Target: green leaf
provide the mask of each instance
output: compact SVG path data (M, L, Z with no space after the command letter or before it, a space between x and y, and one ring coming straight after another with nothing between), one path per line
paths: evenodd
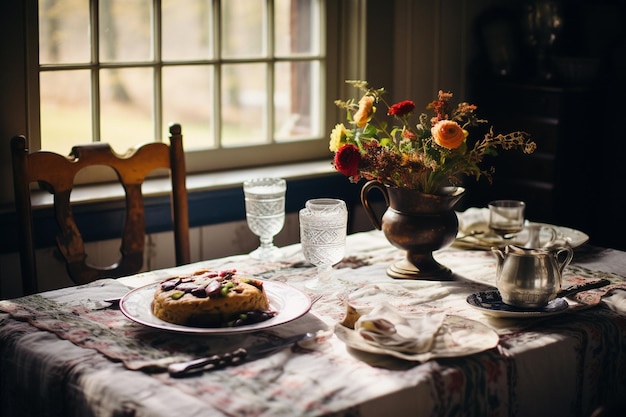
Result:
M386 137L379 140L382 147L383 146L390 148L395 148L395 144L392 139Z
M377 138L378 132L378 130L373 126L369 124L363 129L362 136L370 138Z

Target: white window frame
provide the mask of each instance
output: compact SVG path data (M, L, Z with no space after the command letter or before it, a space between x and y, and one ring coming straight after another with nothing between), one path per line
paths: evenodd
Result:
M324 39L321 46L322 56L321 82L326 88L320 88L319 99L323 104L322 127L320 137L295 142L266 144L241 148L222 148L203 151L186 152L187 173L218 171L241 168L308 161L329 158L328 141L328 134L334 125L339 120L340 114L333 104L335 98L345 96L344 79L357 78L362 69L364 47L358 45L358 39L365 39L354 34L363 31L363 17L365 13L365 0L322 0L323 28ZM37 0L26 0L27 80L27 135L31 150L39 149L41 144L39 98L39 66Z

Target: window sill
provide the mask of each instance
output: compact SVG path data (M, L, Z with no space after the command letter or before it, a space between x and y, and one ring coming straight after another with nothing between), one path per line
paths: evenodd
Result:
M190 227L195 227L245 219L245 211L242 187L243 180L256 177L284 177L287 181L286 212L291 213L301 209L307 199L319 197L342 198L351 208L358 201L360 188L335 171L328 160L201 174L190 174L187 179ZM74 216L86 242L117 238L123 224L125 204L123 198L123 191L119 185L102 184L75 188L72 194ZM172 230L169 196L170 187L168 178L155 178L147 181L144 185L147 233L154 233ZM35 242L37 247L47 247L55 245L56 226L51 206L52 198L48 193L38 193L33 196ZM11 209L0 212L0 226L7 236L17 236L15 210ZM0 253L18 252L16 239L1 239L0 244Z

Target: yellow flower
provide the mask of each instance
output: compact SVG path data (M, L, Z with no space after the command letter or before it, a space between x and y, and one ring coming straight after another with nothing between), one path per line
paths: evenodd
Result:
M329 148L331 152L336 152L341 146L347 142L346 139L348 131L342 123L336 125L334 129L331 131L330 138Z
M359 107L358 111L354 115L354 122L359 128L363 128L369 122L373 115L375 111L374 103L375 101L374 97L366 95L361 98L359 102Z
M458 149L464 141L468 132L461 128L458 123L448 120L441 120L434 125L431 129L431 131L434 141L439 145L448 149Z

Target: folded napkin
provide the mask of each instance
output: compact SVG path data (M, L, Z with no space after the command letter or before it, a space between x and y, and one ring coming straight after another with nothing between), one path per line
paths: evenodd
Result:
M490 250L493 246L501 248L508 244L524 245L529 240L529 232L525 229L509 240L505 240L500 236L493 233L489 227L489 208L481 208L471 207L462 212L456 212L458 221L458 233L455 241L453 245L458 248Z
M503 243L503 238L492 233L489 228L489 210L486 208L479 208L473 207L461 212L456 212L459 224L457 237L453 245L459 248L488 250L492 247L500 247Z
M462 212L456 212L459 224L458 229L461 234L469 234L479 232L485 233L489 232L489 208L481 208L471 207Z
M433 313L411 316L399 314L389 303L381 303L370 312L360 317L355 324L355 331L368 343L384 348L407 353L419 353L428 352L431 348L436 335L443 323L446 313Z
M615 289L619 289L623 291L613 291L607 294L603 299L603 300L612 310L623 313L626 313L626 284L622 284L620 288L613 288Z

